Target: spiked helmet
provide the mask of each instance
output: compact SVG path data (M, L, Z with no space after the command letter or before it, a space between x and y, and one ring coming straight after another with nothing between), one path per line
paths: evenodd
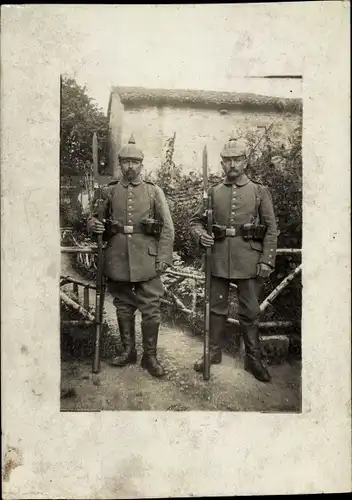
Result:
M144 156L142 150L137 147L136 148L134 136L132 134L127 145L121 147L118 154L119 158L128 159L134 159L143 160Z

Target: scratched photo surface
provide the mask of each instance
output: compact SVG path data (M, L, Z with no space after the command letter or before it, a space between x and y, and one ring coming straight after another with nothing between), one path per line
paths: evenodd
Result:
M349 37L349 5L346 1L232 5L8 5L1 8L1 129L3 482L4 498L149 498L347 492L351 486L350 260ZM214 273L235 273L227 290L209 286L209 261ZM247 273L264 275L261 293L240 290ZM265 229L253 225L258 208ZM104 279L99 279L101 250L104 256ZM211 231L218 239L209 250L201 244L212 241ZM222 182L225 168L229 174L233 182ZM222 332L211 344L213 332ZM215 289L217 301L210 300Z
M278 75L261 78L243 78L243 93L184 89L156 89L113 85L100 102L108 102L107 112L72 75L61 75L60 154L60 221L61 243L60 303L61 325L61 409L66 411L115 410L301 412L301 289L302 203L302 78ZM174 239L165 230L158 238L143 234L112 233L108 220L117 220L123 228L130 225L137 229L151 200L145 188L125 184L119 160L132 135L135 145L127 146L143 153L142 186L162 188L174 226ZM200 204L205 212L203 166L207 165L206 181L219 191L214 195L212 221L244 233L219 239L210 258L215 275L223 277L219 284L211 279L211 293L207 299L205 254L192 235L192 219ZM157 360L165 373L160 377L141 367L148 322L158 323ZM229 154L237 155L247 148L244 172L233 187L223 183L222 150L228 146ZM260 224L267 222L268 212L265 195L261 191L265 185L270 192L278 235L271 236L271 221L263 239L254 239L256 235L243 232L243 224L252 222L254 212L258 211ZM103 256L98 257L97 236L87 231L87 222L96 209L95 201L100 198L107 200ZM202 357L206 335L206 302L217 294L224 294L225 303L220 307L211 303L209 322L210 356L220 356L204 375L204 367L196 372L193 365ZM247 353L252 354L246 335L249 328L258 338L257 358L271 378L268 384L244 369ZM158 253L168 244L171 258L161 278L161 291L155 300L155 262L159 256L147 255L151 243ZM270 262L274 272L262 282L260 291L242 290L242 283L255 282L257 261ZM138 286L150 287L140 309ZM130 286L132 296L126 295L125 286ZM237 283L236 277L252 277ZM225 266L220 262L223 258L230 260ZM136 307L130 307L134 298ZM100 267L104 275L101 282Z

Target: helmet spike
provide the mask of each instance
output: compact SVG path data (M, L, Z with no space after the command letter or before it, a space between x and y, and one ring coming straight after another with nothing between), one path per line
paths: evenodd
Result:
M136 143L133 134L131 134L130 138L127 145L121 147L121 148L118 154L119 158L126 158L142 160L144 159L144 156L142 151L140 148L136 147Z

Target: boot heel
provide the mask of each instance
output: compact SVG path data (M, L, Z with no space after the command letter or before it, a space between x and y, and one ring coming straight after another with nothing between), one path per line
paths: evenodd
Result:
M271 380L271 376L268 371L262 363L261 361L257 360L250 361L245 358L244 370L248 372L254 376L258 381L269 383Z
M143 354L141 362L141 367L147 370L149 374L155 377L162 377L165 373L164 369L156 357L157 351L157 344L159 329L159 323L148 323L142 322L143 349Z
M149 374L155 377L162 377L165 373L164 369L154 356L149 358L142 358L141 362L141 366L142 368L147 370Z
M137 354L135 346L135 320L133 316L129 317L120 316L117 314L118 325L120 334L121 342L124 350L120 355L115 357L110 364L117 367L121 367L125 366L129 364L135 364L137 359Z

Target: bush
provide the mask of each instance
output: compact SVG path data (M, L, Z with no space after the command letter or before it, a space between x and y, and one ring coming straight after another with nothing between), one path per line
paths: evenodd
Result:
M94 189L94 184L92 150L93 133L97 133L98 143L98 169L101 175L107 174L107 156L108 118L92 98L88 96L86 87L79 86L74 79L64 76L61 80L61 106L60 129L60 227L71 226L79 222L83 214L82 207L79 201L79 194L83 188L88 196L89 202L92 197Z

